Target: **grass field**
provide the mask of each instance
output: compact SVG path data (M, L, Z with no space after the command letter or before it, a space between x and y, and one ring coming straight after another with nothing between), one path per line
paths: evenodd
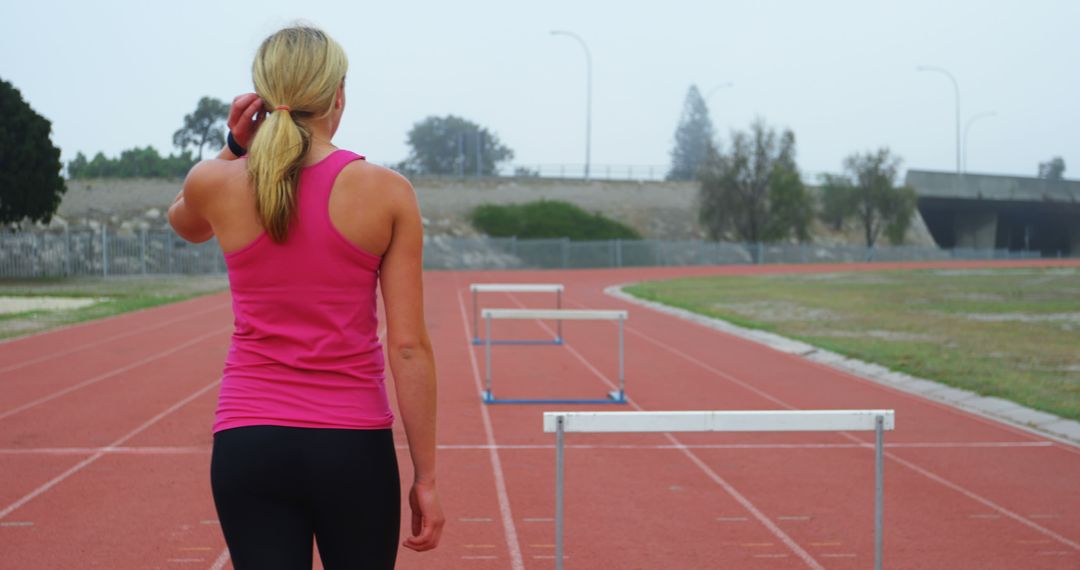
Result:
M770 331L855 358L983 394L1004 398L1071 419L1080 419L1080 268L1056 269L883 271L874 272L705 277L641 283L625 289L633 295L722 319L746 327Z
M0 280L0 297L48 297L101 299L96 304L78 309L25 311L14 313L0 313L0 339L30 334L58 326L96 319L182 300L227 289L229 283L224 275L201 275L197 276L170 275L149 277L139 276L133 277Z

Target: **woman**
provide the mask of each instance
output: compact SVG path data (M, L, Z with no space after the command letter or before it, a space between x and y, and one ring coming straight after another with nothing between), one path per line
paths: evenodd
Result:
M435 485L435 369L422 309L422 224L412 187L404 178L331 144L345 108L346 55L338 44L318 29L297 27L280 30L262 43L252 68L256 92L235 98L229 118L230 141L217 158L195 165L168 214L176 233L195 243L216 237L227 260L236 327L225 365L214 426L211 483L221 526L236 569L311 569L313 536L326 569L393 568L400 524L400 486L391 427L393 419L383 382L383 353L377 330L375 288L381 283L387 326L387 350L415 473L408 499L412 510L412 534L403 545L419 552L437 547L444 520Z

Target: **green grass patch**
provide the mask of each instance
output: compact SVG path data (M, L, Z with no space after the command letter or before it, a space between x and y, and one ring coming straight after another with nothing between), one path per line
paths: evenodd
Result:
M986 395L1004 398L1071 419L1080 419L1080 288L1080 269L1018 269L1010 270L946 271L939 270L698 277L638 284L626 289L633 295L732 322L743 327L767 330L848 356Z
M470 213L470 221L476 229L492 237L517 237L523 239L564 238L579 240L640 239L640 234L628 226L597 213L590 213L573 204L561 201L542 200L518 205L483 205L476 208Z
M167 304L221 291L228 289L227 278L222 275L212 276L173 276L90 278L11 280L0 281L0 297L31 297L94 298L102 301L85 307L54 310L33 310L14 313L0 313L0 338L10 338L44 331L55 327L93 320Z

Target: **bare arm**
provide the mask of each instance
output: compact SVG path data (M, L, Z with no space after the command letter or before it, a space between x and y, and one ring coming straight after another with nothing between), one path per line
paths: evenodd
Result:
M189 242L201 243L213 238L213 230L208 220L200 209L208 186L212 184L207 178L212 178L214 167L203 161L193 167L186 178L181 191L174 200L168 211L168 219L175 232L181 237Z
M214 236L213 230L205 214L205 202L217 184L221 183L219 176L220 169L213 160L201 162L193 167L184 181L183 187L174 200L168 211L168 219L176 233L186 240L195 243L205 242ZM263 103L254 92L235 97L227 123L237 142L244 146L248 144L264 118ZM237 159L226 144L218 156L217 162Z
M380 278L388 328L388 352L400 410L408 441L415 477L410 496L412 511L412 536L406 539L405 546L420 551L434 548L438 544L444 520L436 489L436 407L437 393L434 357L424 318L422 280L422 258L423 228L414 192L406 180L393 175L394 226L391 241L383 259Z

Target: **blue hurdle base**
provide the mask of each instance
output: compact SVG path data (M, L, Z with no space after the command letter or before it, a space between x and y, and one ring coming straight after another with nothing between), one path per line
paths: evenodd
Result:
M514 340L510 339L504 340L492 340L491 345L560 345L564 344L563 338L555 338L557 339L543 340ZM473 345L485 345L485 339L479 338L475 338L471 341Z
M609 393L607 399L496 399L490 391L486 391L482 392L482 401L486 404L556 404L560 405L569 404L584 404L588 405L597 404L626 404L627 400L623 391L616 390Z

